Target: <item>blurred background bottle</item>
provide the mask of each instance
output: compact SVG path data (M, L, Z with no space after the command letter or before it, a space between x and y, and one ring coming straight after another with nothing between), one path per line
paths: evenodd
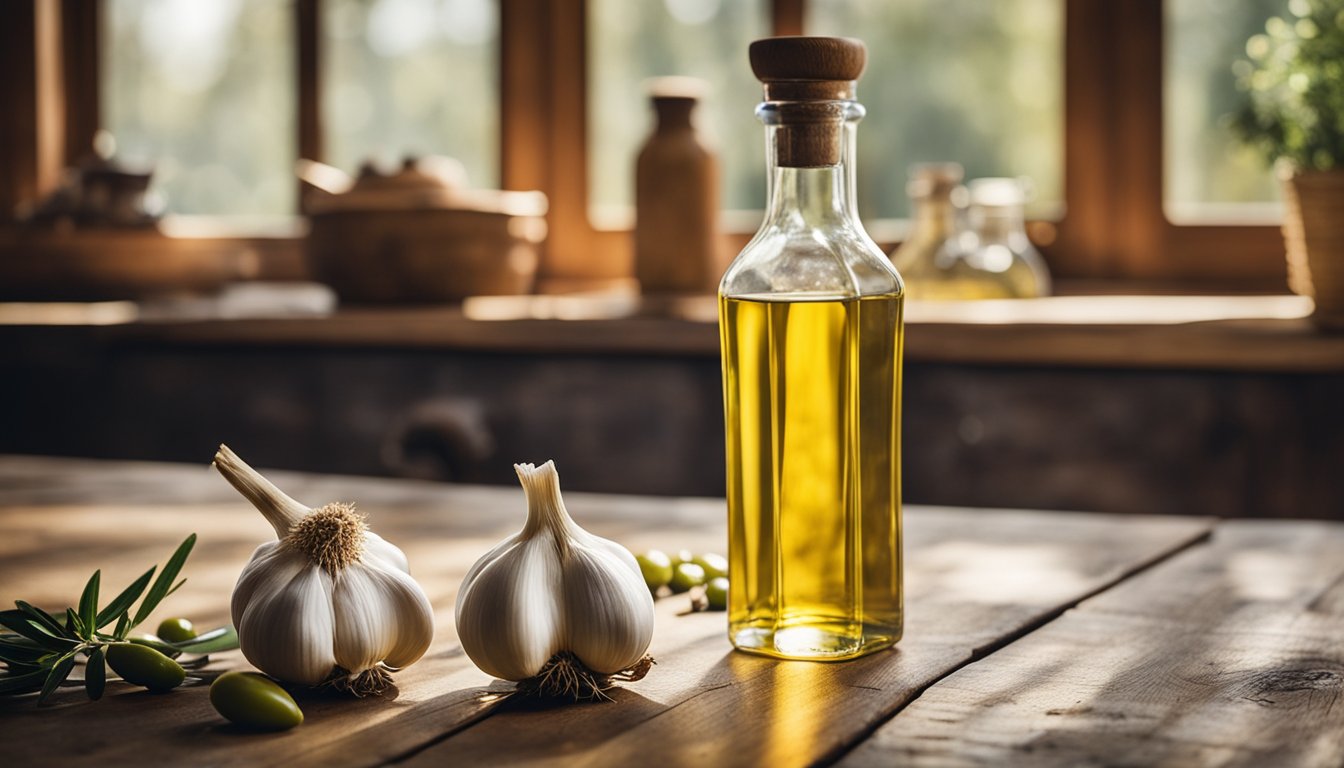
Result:
M707 139L698 132L692 116L708 85L704 81L686 77L666 77L653 79L648 86L657 124L640 151L636 166L635 273L643 293L712 293L726 267L726 254L721 246L718 221L719 209L719 160Z
M959 187L960 167L950 163L914 166L909 187L915 211L915 224L910 237L891 257L907 284L907 295L918 300L955 300L1029 298L1050 295L1051 281L1045 262L1026 235L1024 209L1030 193L1029 181L1015 178L989 178L972 180L967 187Z
M982 178L969 182L968 207L966 218L970 234L957 239L961 249L951 261L961 273L975 278L975 283L985 295L967 298L1030 298L1050 295L1051 279L1043 258L1026 235L1024 209L1030 195L1030 181L1022 178Z
M954 192L962 188L963 168L958 163L941 163L922 163L911 166L906 189L912 204L912 226L908 235L891 257L894 265L905 280L908 298L952 298L941 295L948 289L948 276L935 262L946 241L956 237L960 231L959 211L953 200Z

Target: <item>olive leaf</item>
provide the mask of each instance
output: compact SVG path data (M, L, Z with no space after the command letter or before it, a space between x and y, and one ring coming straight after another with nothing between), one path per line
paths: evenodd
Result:
M19 674L0 675L0 694L15 694L32 692L40 689L48 675L48 669L39 669L35 671L30 671Z
M0 625L36 643L40 646L49 650L63 651L79 643L64 634L57 634L33 622L22 610L10 610L0 611Z
M86 634L83 620L80 615L72 608L67 608L66 611L68 630L78 638L84 638Z
M42 705L46 700L69 675L73 668L77 651L71 651L57 659L47 676L38 699L38 704Z
M9 667L11 672L16 671L15 666L37 666L40 659L48 653L45 649L32 645L28 645L18 642L19 638L12 636L0 636L0 661L4 661Z
M55 617L43 610L21 600L15 602L18 609L47 630L50 633L60 636L64 636L65 632L63 628Z
M91 640L96 629L97 607L100 588L101 571L96 569L86 585L80 597L78 616L80 620L81 630L80 634L84 639Z
M31 623L43 631L58 638L69 638L69 634L56 618L42 609L26 603L22 600L15 600L16 607L26 615Z
M101 628L125 615L134 603L143 593L150 580L157 569L157 565L148 570L116 597L102 610L97 615L95 623L97 628ZM128 615L125 620L129 621Z
M116 627L113 634L114 640L124 640L130 629L130 617L128 612L123 612L118 619Z
M181 587L185 584L186 580L184 577L175 584L165 593L164 598L174 593Z
M85 687L88 698L95 701L101 698L104 690L106 673L105 664L105 649L101 646L94 649L87 660L85 670Z
M183 653L172 645L154 636L142 636L129 639L129 642L138 645L142 645L153 649L164 655L174 659Z
M193 639L168 644L180 652L192 654L203 654L232 649L238 647L238 636L236 630L231 626L226 626L204 633Z
M185 539L173 554L165 565L144 599L131 622L133 626L140 624L149 616L167 594L177 588L172 586L185 561L189 555L196 541L197 535L193 533Z

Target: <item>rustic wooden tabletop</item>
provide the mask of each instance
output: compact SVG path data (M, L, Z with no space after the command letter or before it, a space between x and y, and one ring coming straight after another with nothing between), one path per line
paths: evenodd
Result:
M454 593L467 567L490 546L522 525L525 507L521 490L275 473L272 479L306 504L355 500L375 530L403 548L436 610L436 641L424 660L398 674L395 693L357 700L300 692L306 722L291 732L261 735L239 731L218 716L207 701L207 683L222 671L248 667L238 652L218 654L182 688L160 696L114 682L100 702L87 701L81 688L64 688L40 709L32 696L0 699L0 750L5 765L410 765L551 763L569 765L936 765L997 764L1342 765L1344 752L1344 525L913 507L906 514L907 630L897 649L846 663L779 662L731 651L723 612L684 615L686 596L660 599L652 652L659 663L646 678L614 692L614 702L543 707L514 699L509 685L477 671L459 648L453 625ZM215 474L201 467L0 457L0 603L71 604L94 567L110 589L127 583L192 531L201 538L184 572L189 580L151 619L183 614L208 627L226 622L230 589L254 547L272 535L269 526ZM579 524L632 548L723 550L723 501L569 494L566 503Z

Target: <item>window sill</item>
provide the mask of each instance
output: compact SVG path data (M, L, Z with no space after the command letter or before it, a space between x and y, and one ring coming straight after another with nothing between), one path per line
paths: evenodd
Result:
M493 353L590 354L636 354L714 357L718 352L715 299L708 296L646 300L627 295L480 297L457 307L358 307L334 309L329 295L320 286L286 287L253 285L227 292L220 298L173 305L108 302L89 304L0 304L0 327L55 325L86 328L109 343L425 349L454 349ZM1321 334L1309 323L1310 300L1288 295L1259 296L1066 296L1032 300L931 303L912 302L907 306L906 357L907 362L1008 366L1223 370L1278 372L1344 372L1344 337Z
M1308 320L1312 306L1310 299L1287 295L1257 296L1068 296L1034 300L978 302L961 305L912 303L908 312L907 359L929 362L1141 369L1237 370L1290 373L1344 372L1344 336L1320 333Z

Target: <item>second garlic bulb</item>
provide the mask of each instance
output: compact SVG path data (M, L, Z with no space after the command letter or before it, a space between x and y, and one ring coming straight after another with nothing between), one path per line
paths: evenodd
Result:
M651 662L645 655L653 634L654 603L633 555L621 545L586 532L573 521L564 507L554 464L549 461L539 467L529 464L514 465L528 497L527 521L520 532L500 543L476 562L464 579L456 604L457 629L464 651L484 672L503 679L525 683L522 687L547 696L599 697L612 680L641 678Z

